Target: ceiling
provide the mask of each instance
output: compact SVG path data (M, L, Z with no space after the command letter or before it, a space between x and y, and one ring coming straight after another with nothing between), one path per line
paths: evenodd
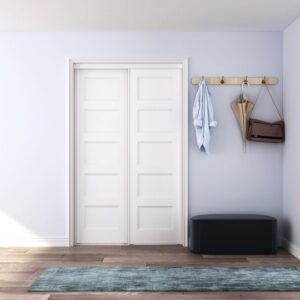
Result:
M279 31L283 30L300 15L300 0L180 0L0 0L0 31Z

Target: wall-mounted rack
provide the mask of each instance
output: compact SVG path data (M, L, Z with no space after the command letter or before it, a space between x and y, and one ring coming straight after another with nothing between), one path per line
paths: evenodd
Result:
M226 77L222 76L218 77L210 77L203 76L199 77L193 77L192 80L192 84L197 85L195 84L199 84L202 80L206 80L206 84L213 85L240 85L243 83L253 85L260 85L262 84L275 85L278 83L278 79L275 77L268 77L264 76L260 77L250 77L246 76L242 77Z

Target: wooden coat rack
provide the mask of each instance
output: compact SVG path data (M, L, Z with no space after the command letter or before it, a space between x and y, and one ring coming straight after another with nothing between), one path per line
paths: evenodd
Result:
M203 76L201 77L193 77L192 80L192 84L197 85L195 84L199 84L202 80L205 80L207 85L240 85L243 83L253 85L260 85L262 84L275 85L278 83L278 79L275 77L268 77L264 76L260 77L250 77L246 76L242 77L223 77L225 76L217 77L207 77Z

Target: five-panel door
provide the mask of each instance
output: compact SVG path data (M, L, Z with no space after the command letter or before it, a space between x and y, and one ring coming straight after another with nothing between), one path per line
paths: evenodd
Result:
M128 218L127 214L128 196L128 167L127 150L128 146L127 110L128 106L127 95L127 70L76 70L75 79L76 119L75 123L76 139L76 157L75 170L76 174L75 219L75 235L76 243L91 244L120 243L128 243L128 232L127 228Z
M156 69L138 70L130 71L130 201L130 243L135 244L179 244L181 240L180 230L181 226L180 206L181 202L181 138L182 134L181 109L180 110L182 92L181 87L181 70L176 69L166 70Z
M182 90L181 69L150 69L123 69L125 70L101 69L78 69L75 74L76 146L75 157L76 180L75 211L75 243L82 244L182 244L182 182L181 178L182 168Z

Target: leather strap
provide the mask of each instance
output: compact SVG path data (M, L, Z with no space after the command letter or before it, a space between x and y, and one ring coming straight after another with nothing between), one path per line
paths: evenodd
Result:
M260 96L263 89L263 87L265 87L275 108L281 120L283 121L283 117L276 103L276 102L273 97L267 84L262 84L262 85L258 94L255 103L254 101L254 106L249 116L250 118L258 101Z

